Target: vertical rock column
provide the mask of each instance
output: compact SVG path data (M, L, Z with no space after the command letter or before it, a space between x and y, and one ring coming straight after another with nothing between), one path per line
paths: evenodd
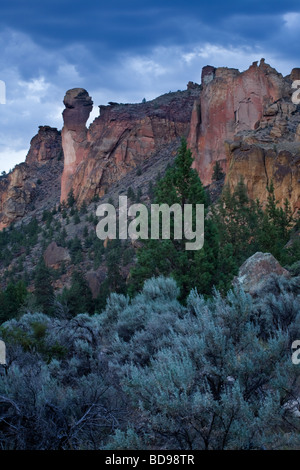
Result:
M67 201L68 194L72 187L72 180L78 166L85 159L87 148L88 148L86 123L93 108L93 102L87 91L81 88L73 88L75 89L68 90L64 98L64 103L66 108L63 113L64 126L62 130L62 143L64 154L64 167L61 184L61 201Z

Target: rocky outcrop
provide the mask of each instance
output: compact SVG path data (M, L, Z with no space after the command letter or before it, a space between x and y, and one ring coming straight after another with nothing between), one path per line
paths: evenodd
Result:
M257 252L243 263L239 270L238 276L234 279L234 285L242 287L243 290L253 296L258 294L258 293L264 286L272 274L275 275L290 277L290 273L282 267L274 257L269 253Z
M135 104L124 104L112 103L108 106L100 106L100 115L87 130L85 125L91 101L85 90L71 90L67 93L68 99L64 101L67 107L63 114L64 120L64 127L62 131L62 140L65 158L65 165L62 180L61 201L66 200L71 187L79 204L86 200L90 200L96 195L102 196L112 184L120 179L129 172L179 137L187 136L189 128L192 109L195 98L199 93L199 85L190 84L185 92L169 93L150 102ZM78 101L77 93L85 98Z
M29 166L33 165L37 163L45 163L54 159L58 160L63 158L61 139L60 132L56 128L52 128L49 126L39 126L39 131L37 135L33 137L30 144L30 148L26 158L26 162Z
M26 162L18 165L7 175L0 178L0 229L6 227L13 222L23 217L29 210L33 210L37 206L44 206L46 201L51 202L56 201L59 194L60 182L63 165L63 156L60 133L56 128L52 128L48 126L40 126L38 134L31 140L29 152L26 158Z
M63 247L57 245L57 243L53 241L49 244L44 253L44 260L47 267L51 267L55 269L59 268L62 263L71 261L71 258L69 253L67 249Z
M298 107L288 98L280 99L268 106L264 111L262 118L256 123L255 130L240 133L234 136L234 140L225 142L227 165L226 183L233 189L242 176L248 189L249 196L254 199L258 199L263 203L267 200L268 194L267 187L273 181L275 196L282 206L287 198L295 214L300 208L300 150L299 139L300 115Z
M202 69L201 85L189 81L186 91L171 92L148 102L128 104L110 102L108 106L100 106L100 114L87 129L86 124L94 103L86 90L79 88L70 89L64 97L63 126L62 132L48 126L41 126L38 133L32 140L25 164L17 165L9 175L0 178L0 229L38 207L47 208L59 201L66 201L72 187L79 206L84 201L89 202L96 196L102 197L111 187L147 164L164 157L166 153L174 156L174 147L184 135L187 139L195 160L194 164L204 185L210 185L215 162L219 160L226 175L225 183L234 188L241 177L246 182L250 196L265 201L267 196L266 186L273 180L276 198L283 204L288 199L295 212L300 207L299 176L300 109L298 105L292 102L292 83L299 78L299 68L293 69L290 76L284 77L261 59L259 65L256 61L244 73L232 68L207 66Z
M64 167L61 184L61 201L66 201L70 190L72 186L73 175L76 174L77 170L83 160L84 161L87 157L87 153L89 149L89 144L87 141L87 132L86 123L91 111L92 111L93 103L86 90L79 88L68 90L64 98L64 103L66 107L63 113L64 126L62 130L62 144L64 151Z
M249 69L241 73L237 69L205 67L202 72L202 90L199 97L194 106L188 142L189 146L192 150L195 160L194 165L198 172L202 181L206 185L210 184L215 162L219 160L224 170L227 171L228 163L224 142L228 140L233 140L236 134L241 132L255 129L264 115L264 110L282 98L291 96L291 80L286 79L274 69L267 64L262 59L259 65L255 61Z
M256 144L249 144L245 142L235 142L233 143L227 143L228 158L229 166L226 177L225 183L229 185L232 191L236 186L242 177L247 188L249 196L254 200L258 199L264 206L268 197L268 192L267 188L272 182L274 187L274 196L282 207L287 199L294 214L300 209L300 151L293 152L292 150L278 150L274 144L274 148L265 148Z

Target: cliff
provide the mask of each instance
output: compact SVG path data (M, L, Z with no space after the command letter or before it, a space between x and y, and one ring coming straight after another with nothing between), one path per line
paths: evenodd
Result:
M174 155L174 149L181 137L186 137L195 159L194 164L204 185L210 185L215 162L219 160L226 174L226 182L233 188L242 176L247 185L250 196L265 201L267 196L266 186L273 180L276 197L282 205L288 198L294 211L300 207L299 173L300 125L299 104L292 101L296 93L291 84L300 78L300 69L293 69L290 75L284 77L262 59L260 63L254 62L246 71L221 67L205 66L202 71L201 85L189 82L186 90L163 95L152 101L134 104L110 103L106 106L99 105L99 115L87 129L86 124L94 103L86 90L78 88L67 91L64 100L63 127L61 132L48 126L41 126L37 135L32 139L25 163L16 166L10 174L0 178L0 229L36 210L53 206L60 201L66 201L71 188L80 206L83 201L89 202L96 196L102 197L127 176L134 179L129 183L135 185L134 170L146 164L154 168L159 159L165 160L166 154Z
M62 132L62 141L65 158L64 172L62 176L61 201L65 200L72 186L77 201L90 200L96 195L101 196L105 194L110 186L136 167L171 143L179 137L188 135L193 103L199 92L199 86L189 88L185 92L170 93L148 103L132 104L124 104L112 103L108 106L100 106L100 114L87 130L85 126L89 114L91 99L85 90L81 89L68 90L65 99L66 108L63 113L64 125Z
M256 61L245 72L240 72L236 69L207 67L202 69L202 90L199 98L195 103L191 120L191 126L188 141L189 146L193 152L195 160L195 167L199 173L202 181L206 185L210 184L215 162L219 160L224 170L227 171L228 163L224 141L233 138L237 133L254 129L264 114L264 110L270 105L283 97L291 95L291 80L284 79L282 75L265 63L263 58L258 66Z
M40 126L38 134L32 138L29 151L25 162L18 165L8 175L0 177L0 229L8 226L13 222L22 218L29 212L41 208L53 205L59 201L60 185L61 174L63 166L63 155L60 132L55 128L47 126Z

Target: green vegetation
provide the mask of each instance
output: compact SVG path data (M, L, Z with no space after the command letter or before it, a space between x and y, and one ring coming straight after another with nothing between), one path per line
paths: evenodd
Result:
M50 270L47 267L43 259L41 259L38 264L35 273L34 285L35 289L34 291L37 304L45 314L50 315L53 313L54 295L54 290L52 286L52 282Z
M196 171L192 169L192 155L183 139L173 166L167 168L164 176L149 184L150 203L174 205L203 204L205 209L205 237L203 249L193 251L185 250L186 241L174 238L174 217L171 216L171 239L145 240L98 240L95 229L98 219L84 202L79 209L71 189L67 202L44 212L26 225L12 226L0 232L0 257L3 270L0 297L0 338L6 342L8 357L7 375L0 373L0 449L19 450L182 449L299 449L299 419L294 412L295 399L299 394L299 366L291 362L291 343L298 338L300 321L300 243L296 236L300 223L293 218L288 202L281 208L275 198L272 181L268 189L268 199L264 205L249 198L242 179L233 192L225 186L219 200L212 206ZM232 281L242 263L257 251L270 252L291 272L291 278L270 276L257 296L252 298L241 289L232 289ZM52 240L69 251L71 259L53 268L46 267L43 254ZM94 270L95 281L102 277L99 295L94 299L85 273ZM129 187L127 195L132 203L141 201L142 192ZM222 183L223 175L220 165L215 164L213 179ZM56 296L54 288L66 279L67 283ZM197 216L193 211L194 229Z
M222 180L225 176L225 175L222 169L220 162L217 160L214 166L213 171L212 179L213 181L217 181Z
M73 317L54 318L39 313L23 315L20 319L7 321L0 328L1 337L5 340L11 358L7 375L0 375L0 412L5 414L5 426L0 426L0 444L2 449L38 450L161 449L191 450L282 449L299 447L299 418L294 415L292 408L299 384L299 367L291 362L289 342L295 337L300 320L299 281L290 284L285 278L275 277L266 286L262 297L254 299L240 291L229 292L224 298L216 291L209 301L192 289L185 306L178 302L178 288L174 280L160 277L146 281L141 292L132 300L121 294L111 294L104 311L97 315L80 314Z
M137 266L133 268L129 290L130 294L134 295L142 286L144 281L155 275L173 276L180 288L180 297L183 301L194 286L203 294L210 295L214 286L218 288L229 288L231 279L227 276L229 271L235 274L237 267L233 261L232 266L219 269L224 262L224 252L229 253L230 248L226 245L221 249L216 224L211 218L206 218L205 225L205 236L204 247L200 250L185 250L185 240L176 240L172 231L170 240L152 240L146 241L138 254ZM193 161L191 151L187 148L186 141L183 139L173 166L167 170L165 176L156 184L154 203L159 204L165 203L169 205L179 204L183 213L184 204L204 204L207 212L208 204L208 197L196 171L190 167ZM192 217L195 224L195 210Z
M64 305L65 305L70 315L73 316L83 312L94 313L94 305L91 292L85 277L81 272L75 271L72 275L72 280L70 289L64 288L62 293L59 297L59 301Z

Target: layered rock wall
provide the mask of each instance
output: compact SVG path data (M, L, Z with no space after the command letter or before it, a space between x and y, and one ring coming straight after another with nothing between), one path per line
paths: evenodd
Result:
M85 126L88 115L83 113L83 109L88 111L90 99L84 89L80 91L81 96L85 96L85 101L77 101L77 90L70 90L66 96L73 98L65 103L67 107L63 114L64 120L64 127L62 131L62 140L65 158L65 165L62 178L61 201L66 201L71 187L79 204L85 200L90 200L96 195L102 196L110 186L165 146L179 137L187 137L194 100L199 93L199 86L194 85L184 92L170 93L148 103L132 104L122 104L112 103L108 106L100 106L100 115L87 130Z
M262 117L266 108L281 98L290 94L290 83L286 80L262 59L259 65L256 61L249 69L241 73L237 69L205 67L202 72L202 91L194 106L188 140L188 145L192 150L195 160L195 166L204 185L210 184L215 162L219 160L224 170L227 170L228 163L224 142L229 139L233 139L237 133L254 129Z
M293 102L294 90L291 85L300 78L300 68L294 68L289 76L284 77L262 60L259 64L255 62L244 72L223 67L205 66L202 71L201 86L189 81L186 91L165 94L151 101L135 104L110 103L106 106L100 106L100 114L87 129L86 124L93 106L93 102L87 91L81 88L71 89L65 94L62 132L48 126L40 126L38 134L32 139L26 162L17 166L9 175L0 177L0 228L5 227L38 206L42 208L60 201L66 201L72 188L79 205L84 201L90 202L94 196L103 196L110 187L136 168L173 150L180 137L186 137L194 157L194 164L204 185L210 184L215 163L219 160L226 174L226 182L233 189L242 176L247 185L250 196L265 201L267 197L266 187L273 181L276 197L282 205L287 197L294 211L300 208L299 171L300 143L300 105Z

